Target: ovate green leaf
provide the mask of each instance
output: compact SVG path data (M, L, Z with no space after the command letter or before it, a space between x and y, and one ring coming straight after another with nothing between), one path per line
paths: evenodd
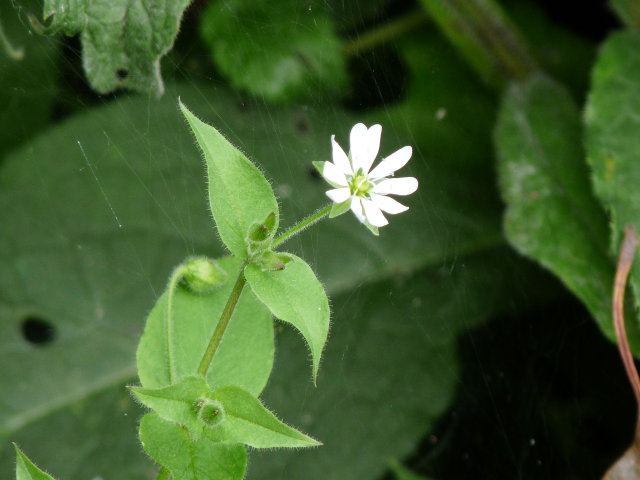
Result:
M131 392L142 404L155 411L161 418L187 427L192 434L201 431L203 426L198 419L194 403L198 398L203 397L210 393L210 388L202 377L196 376L187 376L176 384L158 389L153 389L137 387L130 387Z
M242 443L257 448L294 447L307 447L320 445L320 443L283 423L274 416L259 400L243 389L233 386L226 386L215 391L211 398L220 401L224 408L224 420L217 426L205 429L204 436L215 442Z
M216 129L198 119L181 102L180 107L190 126L203 153L207 165L210 207L221 239L230 251L235 255L242 258L247 257L246 244L246 237L254 223L262 221L273 212L275 216L272 229L277 230L279 219L279 212L277 200L269 183L259 169L254 165Z
M320 359L328 333L330 312L328 300L323 287L316 277L313 271L305 261L291 254L292 261L286 264L284 270L272 271L263 271L258 265L246 265L245 274L248 283L255 294L271 311L278 318L291 324L300 331L308 344L312 355L312 368L314 382L317 375Z
M222 2L210 2L201 19L200 32L209 47L214 60L235 86L272 101L280 101L312 96L320 90L339 91L346 83L346 64L342 49L342 43L335 33L333 22L323 10L322 4L313 7L307 2L296 0L281 0L277 2L265 2L261 0L233 0Z
M186 376L195 374L200 361L216 326L240 269L241 262L237 259L230 257L219 260L221 266L230 276L225 284L209 294L203 295L192 293L181 287L176 288L173 300L171 326L167 317L167 293L162 295L149 315L146 326L137 351L138 372L142 385L147 388L161 388L175 383ZM274 350L272 321L269 312L255 297L247 287L242 294L208 373L207 381L212 388L234 383L257 395L262 391L271 371Z
M520 252L535 259L558 276L588 307L603 330L611 337L613 333L610 310L614 268L607 250L608 228L604 212L593 195L581 142L580 113L567 90L546 77L536 76L523 83L511 85L505 95L500 110L495 134L501 188L507 207L504 220L504 228L510 243Z
M148 413L141 419L139 434L142 445L146 453L158 463L168 469L172 475L172 480L242 480L245 474L247 461L245 449L242 445L215 443L202 436L196 440L187 431L177 424L161 419L156 413Z
M32 463L30 459L14 444L16 455L16 480L55 480L51 476L45 473Z
M631 224L640 230L640 32L624 32L612 35L605 43L601 50L592 75L592 86L585 113L587 144L587 159L592 168L595 192L610 213L612 234L610 248L617 253L625 225ZM640 269L636 266L630 272L630 282L636 293L636 302L640 297ZM627 328L636 328L637 322L627 322Z
M83 65L89 81L94 89L100 93L107 93L121 87L142 91L150 91L160 95L164 89L160 71L160 58L172 47L183 12L190 2L186 0L157 1L153 0L45 0L43 14L44 19L50 21L47 31L52 33L61 32L71 36L81 32Z
M0 1L0 42L4 39L7 43L4 49L0 43L0 119L0 155L4 153L50 122L53 104L59 93L57 82L58 72L59 44L56 40L36 35L30 30L27 15L28 11L37 11L41 6L40 0L21 0L20 2L10 1Z

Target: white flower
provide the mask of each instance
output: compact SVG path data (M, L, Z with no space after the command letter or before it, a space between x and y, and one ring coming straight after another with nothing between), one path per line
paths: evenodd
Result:
M408 162L412 154L412 148L408 146L403 147L382 160L377 166L370 171L379 149L382 127L376 124L369 128L359 122L350 131L350 151L348 157L335 139L335 135L331 136L333 162L313 162L323 176L334 188L325 193L335 204L331 212L332 217L339 215L351 209L360 222L364 223L374 234L378 234L378 228L388 224L383 212L390 214L399 214L409 209L388 195L409 195L417 190L418 182L415 177L388 178Z

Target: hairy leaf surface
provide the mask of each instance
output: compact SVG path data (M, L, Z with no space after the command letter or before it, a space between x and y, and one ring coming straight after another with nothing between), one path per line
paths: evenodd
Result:
M164 88L160 72L160 59L172 46L177 33L183 12L190 2L189 0L134 0L45 0L43 11L44 20L49 22L46 30L51 33L61 32L67 35L81 34L83 65L89 81L93 88L100 93L107 93L122 87L162 95Z

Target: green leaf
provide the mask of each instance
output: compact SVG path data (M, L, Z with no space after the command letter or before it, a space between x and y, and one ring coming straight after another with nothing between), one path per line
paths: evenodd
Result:
M592 74L592 88L585 111L587 158L592 170L595 192L610 214L611 231L610 248L612 252L618 252L624 227L629 223L640 229L640 164L637 159L640 148L640 119L637 113L640 109L640 32L624 32L611 35L601 49ZM635 293L636 305L640 305L640 270L636 265L630 272L629 281ZM627 321L627 329L634 333L638 330L638 321ZM640 345L632 345L634 352L640 352Z
M148 455L171 472L172 480L242 480L245 474L247 461L245 448L241 445L214 443L204 437L195 439L179 425L164 420L154 413L148 413L141 419L139 435L143 448Z
M308 3L295 0L284 0L268 3L258 0L233 0L210 3L201 18L200 30L202 38L209 47L214 60L235 87L244 89L257 96L276 102L317 95L319 89L339 93L346 84L346 64L342 50L342 43L335 33L333 23L323 10L323 4L313 9Z
M206 162L209 185L209 197L210 207L221 239L232 253L241 258L246 258L247 254L245 242L245 237L254 223L262 221L271 213L275 214L272 230L276 231L279 223L279 210L277 201L269 183L259 169L254 165L216 129L198 119L180 102L180 107L190 126L203 153Z
M194 407L194 402L199 398L210 394L210 388L202 377L194 376L187 376L174 385L158 389L153 389L137 387L129 387L131 391L137 400L147 407L153 410L163 419L177 423L186 427L193 434L201 432L203 426L198 418L197 411Z
M215 442L242 443L255 448L268 448L283 447L293 448L317 446L322 444L281 422L256 398L246 391L236 386L225 386L215 391L211 398L220 401L224 408L225 416L223 421L215 427L205 429L204 436Z
M30 459L20 450L16 444L14 444L16 455L16 480L55 480L51 476L45 473L32 463Z
M0 2L0 103L3 107L0 111L0 155L4 155L9 149L14 147L45 126L50 120L54 103L59 97L58 79L59 73L59 43L55 40L35 35L28 27L27 13L41 8L41 0L21 0L20 2L4 1ZM3 39L10 44L3 49Z
M173 328L167 323L167 293L162 295L149 315L145 329L137 350L138 375L143 386L147 388L161 388L175 383L184 377L195 373L228 298L240 269L241 261L227 256L219 261L220 265L229 275L227 282L216 290L205 295L194 294L183 288L177 288L173 297L172 318ZM236 384L257 395L262 391L271 371L274 350L272 320L268 312L248 289L244 289L207 376L207 381L212 388L228 384Z
M593 195L581 143L582 135L579 110L565 89L553 81L543 76L536 76L523 83L512 85L505 94L498 118L495 135L499 164L500 184L507 207L504 220L505 232L511 244L520 252L536 260L560 277L567 287L579 297L589 309L603 330L610 338L614 337L611 315L611 295L614 267L607 249L608 231L607 222L604 212Z
M125 0L44 0L43 18L50 21L46 29L47 33L61 32L69 36L81 33L83 65L91 86L99 93L107 93L122 87L145 92L153 92L160 96L163 92L164 88L160 72L160 58L170 50L178 31L180 20L190 0L174 0L166 2L156 2L152 0L141 0L133 2Z
M328 300L322 284L318 280L310 266L301 258L291 255L292 259L282 271L263 271L259 266L250 264L245 267L245 276L250 287L259 300L265 304L273 314L277 318L291 324L300 331L307 343L311 352L312 360L312 374L315 383L322 351L328 335L330 311Z

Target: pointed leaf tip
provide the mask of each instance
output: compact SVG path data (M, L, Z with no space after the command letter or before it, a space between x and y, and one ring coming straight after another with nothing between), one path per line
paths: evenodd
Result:
M303 259L291 254L292 261L281 271L265 271L256 265L248 265L245 269L245 277L255 295L267 306L274 316L292 325L299 330L308 344L312 357L312 377L315 386L321 355L327 338L330 321L330 311L328 299L322 285L318 280L310 266Z
M279 223L279 212L278 203L270 184L259 169L238 149L227 140L218 130L199 119L179 100L180 108L188 123L204 156L207 168L209 199L210 206L221 240L233 254L241 258L247 258L248 254L245 239L246 234L252 225L265 219L272 213L274 214L273 231L276 231Z
M16 479L19 480L56 480L55 479L38 468L19 448L15 442L13 444L16 454Z
M294 448L320 446L320 442L283 423L256 398L248 392L236 386L227 386L219 389L212 396L212 401L219 401L224 407L224 421L213 427L205 429L204 436L213 442L242 443L255 448Z

